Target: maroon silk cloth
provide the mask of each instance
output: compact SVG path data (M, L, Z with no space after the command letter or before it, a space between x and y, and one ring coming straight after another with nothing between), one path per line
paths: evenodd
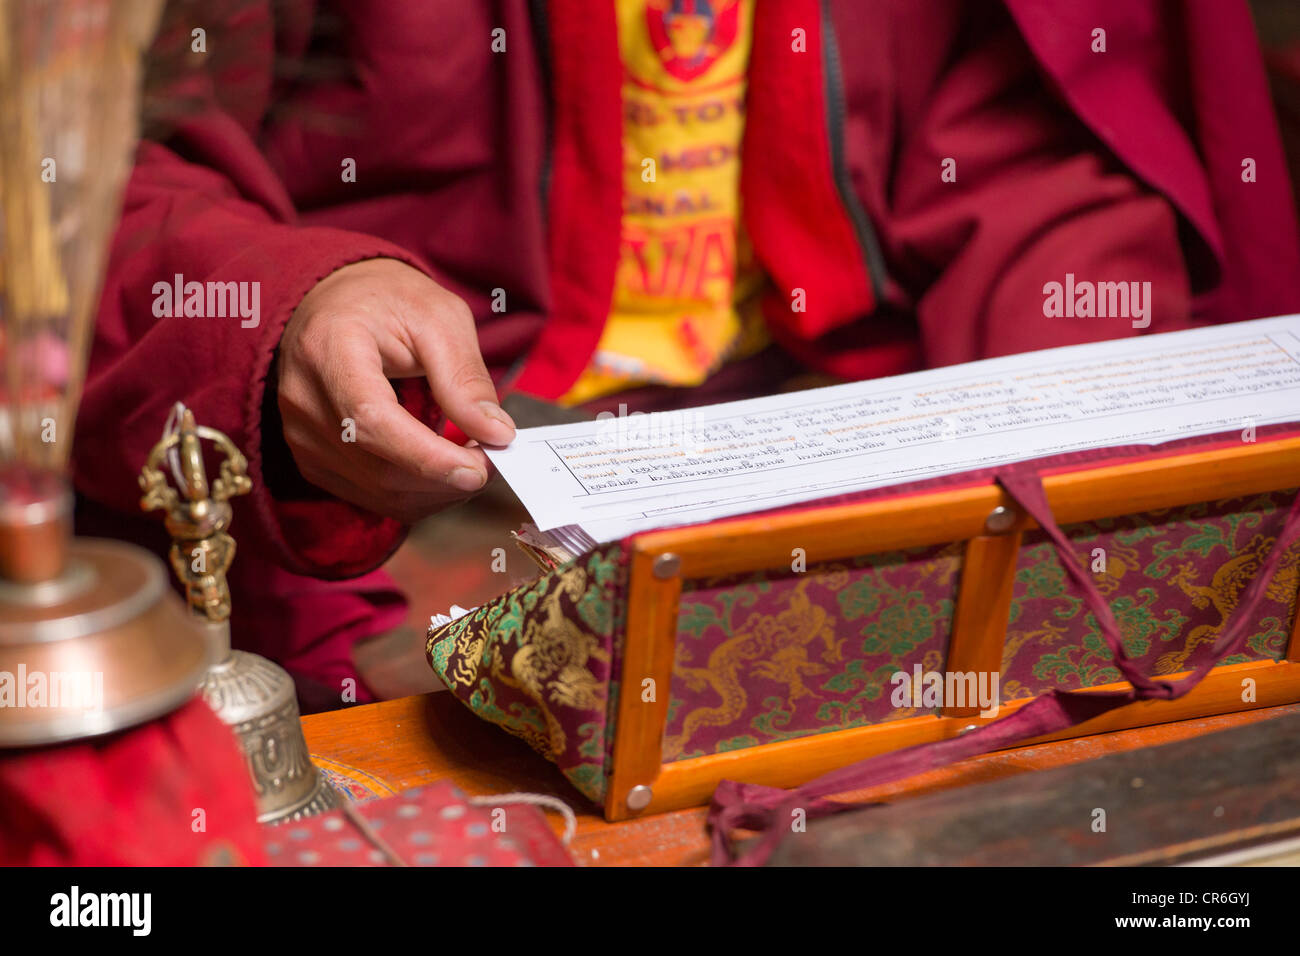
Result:
M1219 660L1238 652L1248 635L1254 612L1286 552L1300 537L1300 496L1296 499L1268 556L1216 641L1199 645L1186 661L1191 674L1176 682L1153 679L1135 668L1125 651L1111 607L1077 559L1070 542L1053 519L1039 476L1031 465L1002 468L996 477L999 484L1049 535L1065 567L1095 615L1116 667L1132 687L1124 691L1084 692L1055 689L1008 715L961 736L880 755L831 772L790 791L724 780L715 793L709 817L712 830L714 864L759 865L768 859L788 830L783 825L797 806L813 818L855 808L853 803L828 799L833 795L898 780L1027 739L1059 731L1136 700L1173 700L1191 691ZM734 861L730 839L736 829L763 831L756 845Z
M175 711L141 725L111 735L53 746L1 752L0 766L0 866L127 866L260 865L266 862L253 789L239 741L202 700L196 698Z

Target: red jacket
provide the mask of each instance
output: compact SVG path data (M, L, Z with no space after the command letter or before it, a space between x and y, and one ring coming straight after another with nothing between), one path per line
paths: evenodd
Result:
M267 377L284 322L307 289L335 268L372 256L403 258L465 298L479 318L482 352L502 386L556 397L585 367L606 317L620 244L620 65L611 3L381 0L336 5L342 29L313 43L346 56L353 75L335 80L284 76L312 42L320 12L313 1L239 3L223 23L218 2L206 28L213 58L231 29L253 55L215 78L197 70L188 82L206 104L165 144L142 145L108 271L76 442L76 483L82 494L123 514L136 511L135 475L176 399L186 401L202 422L226 431L249 457L255 493L236 509L243 552L262 552L292 571L340 578L377 566L399 543L403 527L334 500L276 500L263 475L267 461L288 462L276 429L262 430ZM1044 319L1042 285L1065 277L1152 281L1156 331L1300 310L1300 255L1290 190L1249 15L1236 0L1181 5L1137 0L980 4L951 0L763 0L756 11L742 166L742 203L747 229L772 286L766 312L774 337L807 363L846 377L869 377L1036 348L1134 334L1128 321ZM188 280L260 281L262 322L153 317L153 285L179 274ZM425 388L405 382L402 399L434 421ZM805 290L807 312L788 309L792 289ZM507 312L488 307L493 288L506 290ZM491 52L492 30L505 28L506 53ZM944 159L955 158L956 182L940 178ZM1242 181L1243 159L1254 159L1257 181ZM344 160L356 160L356 182L343 182ZM1096 28L1105 30L1106 52L1093 52Z

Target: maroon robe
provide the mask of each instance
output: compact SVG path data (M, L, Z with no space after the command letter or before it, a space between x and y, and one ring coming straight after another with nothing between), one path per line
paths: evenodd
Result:
M345 56L354 74L342 80L287 78L272 66L301 59L311 42L317 3L279 3L243 3L223 22L221 2L210 5L209 49L231 28L254 55L217 80L197 72L186 85L207 104L163 144L142 145L109 268L77 435L76 478L85 526L138 536L136 474L175 400L185 401L201 422L226 431L248 456L255 491L236 505L236 631L245 646L270 650L299 674L332 683L349 672L346 646L401 616L385 582L318 584L297 576L342 579L375 569L398 545L405 527L301 487L277 427L268 380L283 324L306 291L329 272L367 257L394 256L464 296L478 318L482 351L500 386L555 398L575 380L594 349L606 316L619 252L621 76L612 5L569 0L545 3L376 0L337 6L343 29L313 45ZM1043 285L1071 274L1096 281L1151 281L1154 332L1300 310L1300 258L1292 197L1250 18L1237 0L1182 5L1143 0L978 4L954 0L788 0L757 5L742 160L742 210L759 261L772 281L764 311L775 339L808 366L851 379L1020 351L1137 334L1127 319L1045 319ZM260 281L261 320L155 318L153 285L180 274L188 281ZM400 385L401 400L429 422L437 421L426 387L414 380ZM492 53L492 30L504 28L507 52ZM507 312L489 308L496 288L506 290ZM790 311L793 290L804 289L807 311ZM941 177L945 159L955 159L955 182ZM356 182L341 176L345 160L355 160ZM1243 181L1244 160L1254 160L1255 182ZM1094 29L1105 30L1105 52L1095 51Z

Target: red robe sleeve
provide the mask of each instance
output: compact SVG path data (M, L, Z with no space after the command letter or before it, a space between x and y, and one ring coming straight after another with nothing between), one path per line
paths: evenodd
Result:
M1085 127L1053 97L1009 17L987 18L976 31L959 31L951 62L937 74L934 87L901 106L899 147L883 241L910 273L901 277L904 286L921 290L914 301L927 365L939 365L1063 345L1174 330L1192 325L1192 301L1176 213L1167 200L1129 173ZM1150 325L1137 329L1130 317L1047 317L1045 284L1066 282L1069 273L1082 282L1150 282Z
M225 431L248 458L254 491L237 504L235 529L242 545L266 553L291 572L333 578L355 576L378 566L401 542L405 526L319 493L276 496L271 487L303 487L302 479L277 473L294 467L274 420L268 430L262 418L269 374L285 323L306 292L323 277L345 265L372 257L392 257L429 273L428 267L398 246L360 233L301 225L286 190L253 139L263 110L271 101L272 68L269 47L243 67L239 115L223 110L215 85L199 77L186 77L204 106L188 115L166 145L143 142L125 195L123 215L111 249L74 445L74 482L82 496L120 512L139 513L136 478L175 401L185 402L200 423ZM156 283L173 284L178 274L185 281L256 282L261 312L256 324L238 317L156 317ZM418 379L400 384L399 397L416 416L429 423L434 415L428 391Z

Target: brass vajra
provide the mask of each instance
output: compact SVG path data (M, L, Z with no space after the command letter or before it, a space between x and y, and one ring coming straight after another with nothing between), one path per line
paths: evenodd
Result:
M232 516L229 498L250 492L252 484L246 473L247 460L223 432L197 425L190 409L181 409L179 427L163 436L152 450L138 480L143 491L141 506L145 511L160 509L166 514L166 526L173 542L169 554L173 569L185 587L187 599L193 612L214 622L229 620L231 600L226 576L236 550L235 541L226 531ZM218 478L209 485L203 459L202 438L212 442L223 456ZM165 465L169 465L178 486L174 488L168 484Z

